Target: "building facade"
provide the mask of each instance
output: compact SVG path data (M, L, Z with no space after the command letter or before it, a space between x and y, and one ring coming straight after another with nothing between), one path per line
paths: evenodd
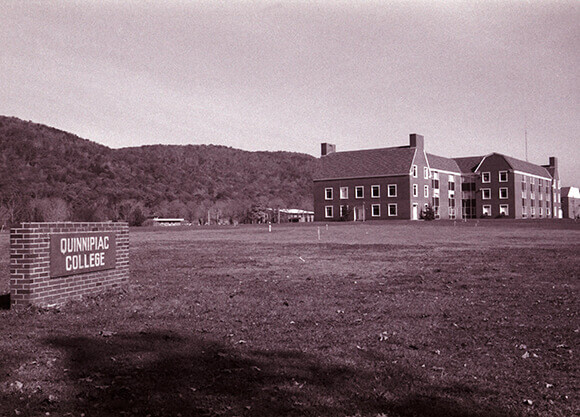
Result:
M560 188L556 158L551 157L549 165L541 166L496 153L484 156L461 158L448 158L426 153L424 149L424 137L417 134L411 134L408 146L341 152L336 152L336 146L323 143L319 171L314 178L314 221L354 221L400 219L418 220L427 207L432 207L437 219L452 219L496 217L517 218L547 218L562 217Z
M580 190L576 187L563 187L561 191L562 205L563 218L580 219Z

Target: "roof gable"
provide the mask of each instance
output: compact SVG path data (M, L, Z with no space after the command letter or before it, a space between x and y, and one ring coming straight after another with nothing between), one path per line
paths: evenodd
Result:
M473 156L471 157L453 158L462 173L474 173L477 168L483 159L483 156Z
M385 148L340 152L333 153L322 157L320 161L319 172L316 174L315 179L332 179L376 177L398 175L406 175L410 173L412 163L416 150L415 148L405 147L395 147L393 148Z
M460 169L457 163L452 159L439 156L427 153L427 157L429 165L432 170L438 170L452 172L461 173Z

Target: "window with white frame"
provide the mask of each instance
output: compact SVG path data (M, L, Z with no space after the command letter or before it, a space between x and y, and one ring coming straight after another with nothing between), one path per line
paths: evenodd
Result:
M491 181L491 173L489 172L482 172L482 182L485 183L490 183Z
M340 199L348 199L348 187L340 187Z
M413 197L418 197L418 186L417 184L413 184Z
M355 198L360 199L360 198L364 198L364 187L362 186L356 186L355 189Z
M333 198L333 188L325 188L325 200L332 200Z
M499 206L499 212L500 216L508 216L509 214L509 205L505 204L503 204Z
M508 188L504 187L503 187L499 189L499 198L502 199L507 199L508 197Z
M429 171L428 167L424 167L424 179L428 179L429 177Z
M395 184L389 184L388 187L388 197L397 197L397 185Z
M397 216L397 204L395 203L390 203L392 204L388 204L388 215L391 216Z
M413 165L412 168L412 176L415 178L419 177L418 176L418 172L417 165Z
M332 218L333 216L333 206L325 206L325 217L328 218Z
M433 189L439 189L439 173L436 171L432 171L432 177L433 177L432 181L432 185Z
M481 188L482 195L482 199L487 200L487 199L491 199L491 189L489 188L483 188L482 190Z
M483 205L482 208L482 215L485 216L491 216L492 212L491 211L491 205Z
M429 197L429 187L428 185L424 185L424 197L427 198Z
M527 210L526 206L523 206L522 209L522 218L527 218Z
M380 204L372 204L371 207L371 216L374 217L379 217L380 215Z
M538 194L538 198L540 201L543 200L543 193L542 195L541 190Z
M543 213L543 208L541 207L539 207L538 210L539 217L542 217Z
M380 186L378 185L372 185L371 188L371 197L374 198L379 198L380 196Z
M508 182L508 171L499 171L499 182Z

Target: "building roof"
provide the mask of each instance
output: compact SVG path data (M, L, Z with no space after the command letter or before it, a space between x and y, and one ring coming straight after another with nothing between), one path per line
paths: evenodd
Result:
M340 152L336 152L322 157L320 163L318 172L315 175L315 180L330 179L376 177L398 175L405 175L409 174L416 149L408 146L396 147Z
M561 190L561 197L564 198L575 198L580 199L580 190L576 187L562 187Z
M452 159L439 156L428 153L426 153L430 169L432 169L444 171L460 173L460 169L457 163Z
M529 174L536 175L541 177L552 178L552 176L546 168L542 166L533 164L529 162L520 160L515 158L499 154L497 154L504 158L513 169L519 171Z
M484 157L482 156L473 156L470 157L453 158L462 173L473 173L481 162Z

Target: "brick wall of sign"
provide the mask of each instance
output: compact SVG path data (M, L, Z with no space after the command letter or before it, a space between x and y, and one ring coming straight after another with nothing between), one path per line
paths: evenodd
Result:
M12 306L36 305L43 306L58 304L70 299L118 287L125 284L129 277L129 232L127 223L99 222L95 223L75 222L40 223L39 222L22 223L20 227L11 229L10 240L10 298ZM109 269L95 271L88 267L79 269L79 261L81 266L102 262L98 256L80 252L74 259L67 259L67 265L72 269L74 260L75 274L57 277L50 276L55 267L51 265L51 235L66 236L69 240L63 242L62 255L67 255L67 243L71 254L74 254L73 249L88 249L80 247L79 241L74 241L74 235L86 237L101 234L115 237L114 252L110 256L114 256L113 265ZM86 240L92 244L92 249L98 249L98 239ZM52 244L56 244L53 237Z

